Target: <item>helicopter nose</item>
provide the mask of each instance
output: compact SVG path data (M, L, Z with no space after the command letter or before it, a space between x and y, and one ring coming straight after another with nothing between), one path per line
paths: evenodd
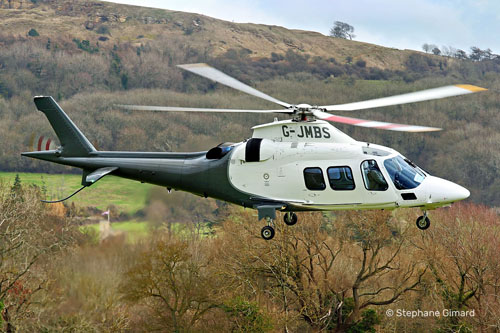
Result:
M450 200L454 201L458 201L466 199L470 196L470 191L464 187L452 182L448 182L451 183L451 189L448 189L449 193L448 196Z
M429 183L430 187L429 192L432 202L453 202L463 200L470 196L470 192L465 188L457 184L447 180L440 178L431 176L432 178Z

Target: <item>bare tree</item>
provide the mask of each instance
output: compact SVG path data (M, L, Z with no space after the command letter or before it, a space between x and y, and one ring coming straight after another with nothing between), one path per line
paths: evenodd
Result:
M186 241L180 241L169 237L165 237L153 242L151 248L143 252L138 261L126 274L126 278L121 288L127 300L135 302L139 301L151 309L150 315L147 324L151 329L172 331L176 332L190 330L212 309L216 307L217 295L217 290L214 286L214 279L207 275L206 262L200 258L194 257Z
M484 54L483 58L489 60L491 60L493 57L494 56L491 49L489 48L485 50L484 49Z
M39 192L37 188L20 186L9 189L0 183L0 312L7 332L15 332L17 323L31 315L34 296L45 288L47 280L42 268L37 266L50 252L53 256L57 251L71 242L72 236L69 225L63 218L52 215L50 208L42 205L39 200Z
M240 225L238 233L225 229L225 234L233 246L223 246L224 249L232 249L222 254L231 264L223 267L238 274L230 273L236 286L246 285L256 296L263 291L274 304L280 304L285 331L298 319L302 319L314 330L334 330L343 331L363 324L374 325L378 320L374 311L370 307L383 306L393 303L404 294L417 288L426 270L422 262L407 260L405 254L412 250L406 230L394 225L390 213L376 211L364 213L350 212L337 215L334 225L326 224L320 213L301 213L299 225L291 227L277 225L279 235L272 241L250 247L244 246L237 247L237 244L246 244L246 231L255 232ZM370 313L373 322L367 323Z
M359 267L354 271L355 278L350 287L352 293L353 303L352 314L343 322L349 327L355 320L359 320L360 311L370 306L382 306L391 304L398 300L402 295L410 291L416 291L418 286L427 270L426 266L423 262L416 260L406 260L407 255L418 251L410 242L411 233L407 226L394 219L390 212L378 211L363 212L355 211L342 213L342 220L338 222L346 227L341 233L350 237L358 249L358 256L352 259L357 260Z
M435 278L435 283L440 293L444 308L455 310L475 310L475 315L467 317L452 317L448 318L449 329L456 330L465 322L476 321L476 325L484 331L489 327L499 329L498 317L500 305L500 264L498 260L498 250L500 246L500 221L498 215L492 210L485 207L469 204L457 204L448 210L437 211L433 218L438 222L426 235L423 241L427 256L431 273Z
M485 51L480 49L479 47L472 46L471 48L471 52L469 58L472 60L476 61L480 61L484 59L485 57Z
M429 44L425 43L422 45L422 49L427 53L429 53L429 52L431 49Z
M330 30L330 36L340 38L353 40L351 39L355 38L354 31L354 27L350 25L347 23L339 21L335 21L333 26Z
M459 49L455 52L454 56L455 58L463 60L468 59L468 57L465 51L464 51L460 49Z
M454 57L457 51L457 49L451 46L448 46L444 45L441 47L441 51L444 56L450 57Z

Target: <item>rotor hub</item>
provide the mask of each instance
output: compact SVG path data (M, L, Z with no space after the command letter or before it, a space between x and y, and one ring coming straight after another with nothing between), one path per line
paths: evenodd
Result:
M317 107L312 106L309 104L302 103L302 104L293 105L294 112L293 119L295 121L311 121L315 120L312 110L316 108Z
M311 105L302 103L303 104L299 104L295 106L296 110L301 111L299 112L309 111L312 107Z

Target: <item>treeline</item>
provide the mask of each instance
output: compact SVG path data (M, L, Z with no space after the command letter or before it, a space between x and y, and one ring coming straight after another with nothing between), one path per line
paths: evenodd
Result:
M483 50L478 47L474 46L470 47L470 51L469 54L463 50L450 46L442 46L441 50L437 45L424 43L421 48L427 53L431 52L432 54L455 58L462 60L470 59L474 61L495 60L500 60L500 55L494 54L490 48L485 49Z
M83 331L87 332L128 331L226 332L231 331L259 332L299 331L358 332L390 331L407 332L451 331L499 331L500 267L497 256L500 243L500 221L498 215L487 207L470 204L459 204L432 212L433 226L424 232L417 231L413 222L419 212L415 210L346 212L324 215L320 213L300 213L298 224L290 227L277 222L277 235L273 241L263 241L259 235L260 226L253 211L223 205L212 207L210 234L196 227L196 219L186 220L184 227L171 230L167 224L173 220L164 214L161 221L152 223L150 236L135 243L126 242L122 234L101 242L94 233L82 234L73 220L73 212L62 206L47 206L40 203L40 190L34 187L0 185L0 259L0 328L7 331ZM398 310L439 312L440 316L400 316Z
M100 46L98 42L76 39L26 38L0 34L0 42L4 46L0 52L0 95L7 99L26 91L50 94L61 99L67 99L79 92L101 90L110 91L136 89L163 88L183 92L213 89L213 84L196 87L180 80L179 70L175 69L176 64L191 62L207 62L244 80L253 81L263 81L286 76L293 73L308 73L319 79L326 79L332 77L347 77L351 79L372 80L402 80L412 82L423 77L442 76L447 77L464 76L465 68L475 68L474 73L467 73L467 80L481 80L489 73L500 73L500 58L489 50L481 50L473 46L470 57L460 58L481 61L472 65L466 61L449 63L446 58L437 58L415 53L411 54L404 63L406 68L401 70L390 70L371 67L366 67L366 62L363 57L339 59L313 56L289 49L285 54L272 53L270 58L255 59L250 57L252 51L244 48L229 50L223 55L213 59L206 53L161 36L156 41L138 45L127 43L112 46Z
M290 50L283 54L274 53L268 58L252 58L246 49L232 49L215 58L209 57L207 52L160 35L156 40L137 45L126 42L112 46L75 39L31 37L0 36L0 96L0 157L0 169L7 171L67 172L72 169L20 157L20 152L30 150L30 134L55 137L44 116L35 110L32 96L52 94L94 144L101 150L151 150L155 151L204 150L223 141L238 142L251 135L250 126L273 120L273 116L241 114L185 114L131 113L116 109L113 104L132 104L240 108L271 108L275 106L215 84L210 81L182 71L174 65L183 63L206 62L243 81L273 96L291 103L306 103L324 105L369 99L449 84L468 83L486 87L491 91L476 95L419 104L391 107L380 110L355 112L353 116L367 119L441 127L445 129L442 133L404 135L397 133L338 125L340 129L359 140L383 144L397 149L429 172L471 188L473 201L499 206L500 172L496 162L500 157L497 149L499 121L497 110L500 104L498 96L500 64L498 59L478 61L450 59L412 52L403 63L405 69L391 70L368 67L363 57L340 59L309 56L301 52Z

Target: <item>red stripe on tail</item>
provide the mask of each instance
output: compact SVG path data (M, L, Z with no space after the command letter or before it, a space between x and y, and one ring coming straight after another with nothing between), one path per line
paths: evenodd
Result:
M40 136L38 141L37 150L40 151L42 150L42 144L44 137L42 136Z
M45 150L49 150L50 149L51 139L49 138L48 137L47 142L45 148Z

